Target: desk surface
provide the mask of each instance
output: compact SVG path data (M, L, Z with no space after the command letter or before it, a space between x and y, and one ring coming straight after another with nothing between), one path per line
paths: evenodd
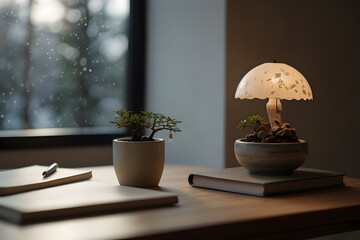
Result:
M105 215L70 219L20 226L0 220L0 239L125 239L138 238L145 239L149 238L158 239L184 239L189 236L203 239L206 232L206 239L229 239L233 238L252 239L300 239L353 230L360 229L360 179L345 178L346 187L340 188L299 193L264 198L195 188L188 185L187 180L189 173L196 172L204 169L170 165L165 167L159 190L176 193L179 197L179 204L174 206L109 214ZM93 167L93 181L108 182L118 184L112 166L103 167Z

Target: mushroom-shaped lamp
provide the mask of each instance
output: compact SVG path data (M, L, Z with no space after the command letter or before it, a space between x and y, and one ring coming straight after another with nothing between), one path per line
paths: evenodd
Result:
M277 63L265 63L258 66L249 71L241 80L236 90L235 98L246 99L251 99L255 98L264 99L268 98L269 99L266 105L271 128L277 127L282 125L281 116L282 107L281 104L280 99L293 100L291 99L301 100L299 99L309 100L313 99L312 92L309 84L303 75L293 67L283 63Z

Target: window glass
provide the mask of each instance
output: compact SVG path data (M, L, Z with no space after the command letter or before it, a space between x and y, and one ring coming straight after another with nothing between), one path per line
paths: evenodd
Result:
M127 56L128 50L129 0L0 0L0 130L51 128L98 127L108 126L113 117L113 111L122 108L127 108Z

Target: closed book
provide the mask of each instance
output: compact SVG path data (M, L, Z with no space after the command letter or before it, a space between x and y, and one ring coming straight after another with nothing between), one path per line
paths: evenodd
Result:
M48 220L54 220L75 217L111 213L128 210L162 206L174 204L178 202L178 198L175 194L147 189L136 188L111 184L100 183L89 180L75 183L67 184L55 187L37 190L11 195L0 197L0 217L11 222L22 224Z
M188 178L188 181L191 186L217 190L257 196L267 196L293 192L303 191L344 186L343 179L344 174L332 171L322 170L318 169L302 168L297 169L292 175L279 175L275 176L271 175L259 175L251 174L243 167L236 167L217 170L213 170L205 172L190 174Z
M26 167L9 170L0 171L0 196L7 195L39 189L44 188L75 182L85 180L92 178L92 171L86 171L74 169L66 168L58 168L54 173L47 177L43 177L42 173L48 168L47 166L34 165Z

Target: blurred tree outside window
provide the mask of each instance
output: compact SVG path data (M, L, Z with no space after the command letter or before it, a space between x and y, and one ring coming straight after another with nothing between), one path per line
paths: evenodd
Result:
M114 115L114 110L128 107L127 98L127 64L129 21L129 0L0 0L0 130L9 130L51 128L87 128L108 126Z

